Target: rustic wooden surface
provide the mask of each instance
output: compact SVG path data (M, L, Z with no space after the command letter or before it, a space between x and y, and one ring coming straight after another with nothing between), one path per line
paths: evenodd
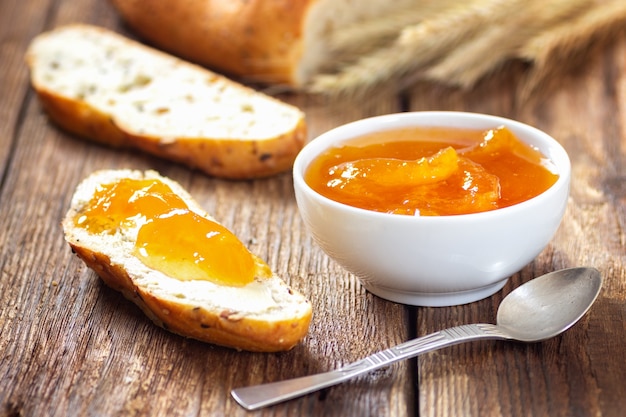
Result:
M74 138L49 124L29 86L23 54L31 38L40 32L69 22L89 22L129 34L106 1L1 0L0 11L0 416L122 415L151 416L249 415L409 416L622 416L626 405L626 38L621 36L589 53L585 66L568 69L538 97L523 101L517 91L526 69L515 63L468 93L438 86L419 85L401 94L375 96L365 101L340 106L296 94L282 97L306 110L311 138L339 124L367 116L406 110L462 110L489 113L514 118L544 130L562 142L573 160L572 192L564 222L548 248L532 263L513 276L504 289L492 297L469 305L446 308L413 308L385 301L365 292L354 277L341 270L318 249L307 234L297 212L289 173L261 181L224 182L139 153L115 151ZM59 224L77 182L96 169L117 167L152 168L181 182L202 205L239 236L279 274L311 298L315 311L309 336L291 352L277 354L257 354L233 351L178 337L153 326L139 310L105 285L68 250ZM604 290L589 314L566 334L542 343L529 345L498 342L479 342L453 347L402 363L333 388L254 413L247 413L230 399L229 392L234 387L283 379L331 369L407 339L450 326L478 321L493 322L500 299L518 285L546 271L580 265L596 266L604 275Z

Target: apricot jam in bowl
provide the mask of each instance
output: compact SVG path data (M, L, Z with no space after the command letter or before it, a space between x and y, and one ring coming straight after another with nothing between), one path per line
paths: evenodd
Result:
M510 277L538 256L551 241L563 218L569 194L571 166L567 153L557 141L538 129L516 121L489 115L458 112L411 112L367 118L335 128L310 141L297 156L293 170L295 195L301 217L312 238L327 255L349 272L354 274L368 291L380 297L400 303L423 306L445 306L469 303L491 296L502 288Z

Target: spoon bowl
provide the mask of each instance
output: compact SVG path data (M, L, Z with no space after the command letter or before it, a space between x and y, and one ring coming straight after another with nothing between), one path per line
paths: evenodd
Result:
M600 274L596 269L583 267L566 269L549 273L530 281L514 290L502 301L497 314L497 326L510 335L512 339L525 342L536 342L548 339L558 335L574 325L588 310L596 299L601 287L602 280Z
M411 340L330 372L261 385L235 389L230 393L238 403L249 411L271 405L341 383L357 376L408 358L438 349L469 341L490 339L503 340L514 340L524 342L537 342L557 336L571 327L587 312L598 296L602 285L602 277L597 269L585 267L579 267L555 271L534 279L517 288L504 298L498 310L496 324L471 324L454 327Z

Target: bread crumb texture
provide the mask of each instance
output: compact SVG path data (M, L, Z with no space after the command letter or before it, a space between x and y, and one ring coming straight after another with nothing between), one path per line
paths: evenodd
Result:
M102 112L112 114L119 124L134 129L135 133L167 137L209 137L257 139L272 138L283 133L286 126L294 126L299 120L299 111L251 90L243 90L239 85L235 88L228 79L111 33L103 37L103 30L86 26L70 26L54 32L52 36L43 37L33 43L31 53L37 56L39 61L33 74L35 83L46 86L68 97L85 101Z

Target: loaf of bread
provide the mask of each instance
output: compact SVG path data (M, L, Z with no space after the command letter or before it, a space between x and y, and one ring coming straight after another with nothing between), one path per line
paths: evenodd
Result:
M154 323L174 333L199 340L240 350L267 352L289 350L307 334L312 312L310 302L300 293L292 289L271 271L267 264L254 255L232 234L202 209L179 184L152 171L116 170L96 171L78 185L62 224L66 239L73 251L111 287L139 306Z
M196 168L214 176L232 179L243 179L270 176L290 169L294 159L306 140L306 126L303 112L295 107L237 83L217 74L98 27L76 24L62 27L35 37L28 50L26 58L31 70L31 82L43 106L53 121L70 132L112 146L134 148Z
M227 73L262 82L292 86L299 88L308 84L314 76L325 67L335 64L334 50L343 30L357 23L399 11L397 19L403 19L402 9L415 8L415 0L379 0L363 1L341 0L296 0L284 1L262 0L235 1L199 0L163 0L158 2L146 0L111 0L113 4L127 24L143 37L161 48L180 56ZM358 53L363 47L376 46L366 33L360 33L346 48L349 53Z

